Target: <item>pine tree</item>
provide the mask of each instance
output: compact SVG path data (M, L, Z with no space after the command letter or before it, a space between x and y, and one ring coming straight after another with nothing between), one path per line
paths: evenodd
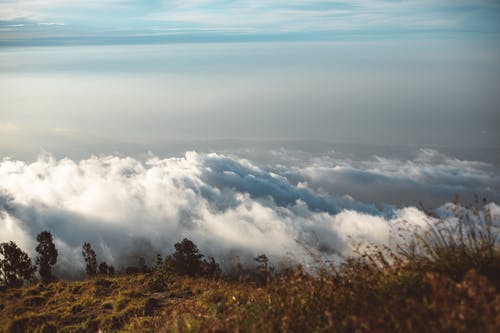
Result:
M54 276L52 275L51 268L55 264L57 260L58 252L53 242L52 235L49 231L41 231L37 236L38 244L35 249L38 254L36 260L36 264L38 264L38 271L40 275L43 282L46 283L54 280Z
M89 243L84 243L82 246L82 254L84 258L86 265L85 269L86 271L87 276L96 276L97 274L97 267L98 269L97 263L96 254Z
M202 268L201 270L202 263L201 259L203 256L200 252L196 245L189 239L185 238L181 242L174 245L176 250L172 256L172 264L173 268L177 273L182 274L186 274L192 276L198 275L202 273Z

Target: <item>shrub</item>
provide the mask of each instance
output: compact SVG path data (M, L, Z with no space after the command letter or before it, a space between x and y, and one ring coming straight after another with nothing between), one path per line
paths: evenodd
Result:
M158 306L158 300L154 298L150 297L149 298L148 297L144 303L143 312L144 317L145 316L152 316L154 312L155 308L159 307Z
M167 273L161 270L157 269L158 270L154 270L148 277L148 280L147 285L149 290L153 292L161 292L166 290L169 280Z
M213 257L209 257L208 260L203 260L201 270L202 268L202 275L206 277L216 279L221 277L222 275L222 271L219 264L217 263Z

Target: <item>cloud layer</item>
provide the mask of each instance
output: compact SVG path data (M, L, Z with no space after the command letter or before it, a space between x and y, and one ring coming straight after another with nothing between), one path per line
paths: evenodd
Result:
M145 162L129 157L106 156L77 161L67 159L57 160L47 154L32 163L5 159L0 165L0 241L13 240L33 255L36 233L46 228L54 234L60 253L58 268L61 275L82 267L81 244L90 240L99 257L120 267L127 263L134 263L139 255L154 256L157 252L172 253L174 243L185 237L195 240L204 254L214 256L229 266L236 255L244 261L264 252L276 261L310 262L310 251L317 251L323 259L335 259L339 254L346 255L352 250L351 239L363 243L390 244L392 227L404 222L419 226L427 217L420 210L409 205L400 209L393 205L397 192L402 201L411 201L414 196L425 195L436 200L453 193L485 189L495 202L498 198L499 179L485 163L456 160L430 150L422 150L415 160L403 161L378 158L368 161L357 162L325 156L291 166L276 165L264 166L248 160L217 154L186 153L184 157L162 159L151 155ZM492 205L497 215L499 206Z

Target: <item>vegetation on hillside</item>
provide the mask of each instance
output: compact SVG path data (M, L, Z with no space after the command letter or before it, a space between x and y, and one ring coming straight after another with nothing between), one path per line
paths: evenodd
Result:
M500 253L498 245L498 233L487 205L473 205L465 207L455 204L452 210L453 216L442 220L429 211L427 226L415 229L405 228L400 234L405 241L392 248L365 247L356 257L346 258L340 265L324 264L312 272L298 265L278 272L273 270L265 253L255 257L257 268L230 275L223 274L213 258L205 259L193 242L186 238L175 245L175 252L165 258L159 254L154 267L145 267L144 263L115 275L109 274L108 264L96 268L97 261L89 243L84 244L82 254L86 258L88 278L83 281L43 281L20 288L18 281L0 292L0 332L94 332L99 331L162 332L500 332ZM32 280L16 274L18 279Z

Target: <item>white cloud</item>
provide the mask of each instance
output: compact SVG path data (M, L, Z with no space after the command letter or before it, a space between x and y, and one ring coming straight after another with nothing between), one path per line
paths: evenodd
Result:
M42 22L38 23L39 25L46 26L64 26L65 24L66 23L58 22Z
M360 200L369 202L407 205L421 202L432 205L437 201L443 202L450 199L456 194L469 199L472 193L495 201L500 199L498 191L500 187L500 178L492 165L483 162L462 160L452 158L431 149L421 149L414 160L404 160L379 157L370 160L356 161L331 158L316 160L310 165L296 172L302 175L301 181L305 181L317 191L331 193L346 193Z
M287 258L306 263L310 260L309 251L316 249L324 259L335 258L338 254L349 255L352 250L351 240L362 243L386 244L390 241L391 229L404 221L411 225L425 225L426 216L414 207L392 208L380 212L372 205L328 193L321 195L305 183L296 186L287 179L292 174L301 175L297 168L291 167L272 170L249 161L216 154L201 154L189 151L184 157L163 159L152 156L144 163L129 157L104 156L78 161L68 159L56 160L48 154L31 163L7 159L0 163L0 241L13 240L32 254L35 236L40 230L49 229L55 236L61 257L59 267L61 273L71 265L77 268L82 266L79 251L82 242L91 241L99 256L119 266L139 253L154 256L156 252L171 253L175 242L185 237L193 239L200 247L203 253L222 259L239 254L243 260L264 252L274 259ZM424 150L420 158L427 161L442 158ZM397 167L384 160L385 171ZM462 161L455 162L472 170L474 167ZM386 176L397 180L398 176L387 172ZM435 174L446 179L441 169ZM375 177L369 172L367 177Z

